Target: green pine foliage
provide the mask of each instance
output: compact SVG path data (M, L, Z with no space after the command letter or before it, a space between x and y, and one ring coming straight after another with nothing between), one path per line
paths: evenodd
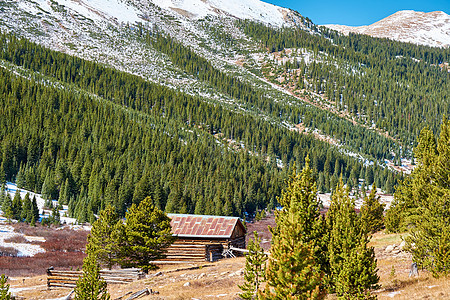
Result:
M166 248L174 241L171 230L170 220L165 213L154 206L151 197L147 197L137 205L135 203L130 207L125 216L126 222L123 228L118 228L119 233L120 245L122 252L122 257L120 264L126 267L135 267L140 268L146 272L155 267L151 261L162 259L165 257L164 253Z
M5 202L7 194L6 189L6 185L4 184L0 184L1 188L0 189L0 210L3 206L4 201Z
M272 239L271 254L266 272L267 284L266 289L261 294L261 299L323 299L325 295L323 280L324 274L322 269L320 256L314 256L320 250L320 222L315 183L311 176L311 172L308 163L300 174L292 174L286 190L278 200L284 208L276 213L275 217L277 226L270 229L272 233Z
M29 193L27 193L24 198L22 203L22 207L21 218L23 220L27 223L30 223L33 216L32 205L32 204Z
M32 223L30 224L34 225L36 221L37 222L38 222L40 217L39 212L39 208L38 208L36 196L33 196L32 205L32 221L34 218L34 222L30 222Z
M21 220L22 208L22 200L21 198L19 189L17 189L12 202L12 210L13 218L16 220Z
M308 90L301 96L307 96L309 90L322 95L332 103L336 103L337 108L342 112L351 114L358 123L372 126L372 121L381 132L388 132L392 136L401 141L404 147L414 142L424 122L435 131L439 128L439 121L442 116L449 115L448 100L450 96L450 73L439 64L450 61L450 50L441 48L416 45L394 41L390 39L380 39L358 34L343 35L333 30L309 24L307 31L300 27L284 28L274 28L249 20L240 20L236 23L246 34L254 39L270 52L281 51L288 48L292 51L307 51L317 58L315 62L308 64L297 60L289 61L279 67L277 63L268 68L267 74L274 73L273 82L280 76L286 75L285 70L297 76L290 77L286 76L285 85L293 85L300 81ZM378 141L367 145L364 138L360 146L377 155L388 155L382 150L390 143ZM338 137L341 140L350 141L354 132L344 127L332 129L347 138Z
M6 185L6 175L4 169L3 164L0 164L0 184L2 187L5 183Z
M12 203L13 203L10 195L8 194L6 194L2 204L2 209L4 217L9 221L11 221L13 218L14 220L14 215L12 207L13 207Z
M361 221L363 225L369 233L374 233L382 229L384 225L384 220L383 222L384 216L383 214L384 210L384 204L380 203L379 199L376 195L376 185L374 184L369 195L370 196L364 195L363 203L360 210L361 216Z
M309 153L313 172L322 176L322 191L330 191L333 182L341 173L348 179L353 169L358 175L364 167L358 161L343 154L333 147L308 135L302 135L259 117L259 112L296 123L302 118L304 123L344 140L363 137L353 145L358 148L380 143L384 145L376 151L380 157L393 145L377 140L379 135L368 131L345 137L352 123L338 118L333 120L316 108L304 105L281 105L248 84L218 70L202 59L192 56L191 50L174 41L161 46L165 38L154 36L155 47L162 47L181 67L186 61L185 54L193 57L192 62L186 69L190 74L203 69L207 75L197 75L214 86L223 88L243 102L248 101L247 110L255 109L255 113L242 113L233 107L223 106L146 81L142 78L48 49L10 35L0 33L0 58L32 74L59 84L50 85L18 76L4 67L0 71L0 162L7 180L16 180L18 186L36 192L43 192L46 196L69 205L69 214L82 222L91 222L95 214L111 203L121 217L132 203L137 204L149 195L153 198L157 207L165 211L243 216L244 212L253 213L257 207L264 208L270 203L276 204L276 196L280 194L287 171L276 166L275 159L279 157L285 165L303 165L305 156ZM389 174L377 166L372 166L375 181L383 181ZM244 145L245 149L235 151L228 143L228 139ZM224 83L237 83L231 87Z
M7 278L3 273L0 278L0 300L8 300L12 299L11 294L9 291L10 284L7 284Z
M110 296L107 290L107 285L105 281L101 278L100 273L100 267L97 261L94 253L88 251L88 256L84 259L83 264L82 271L82 275L77 281L75 289L75 300L109 300Z
M350 299L371 298L369 290L375 287L379 280L377 273L377 264L373 247L368 247L369 236L362 223L355 211L354 201L350 198L341 178L333 194L329 210L326 217L328 233L328 257L330 265L330 292L335 292L340 299Z
M264 252L264 250L261 246L261 240L258 236L258 234L255 230L253 240L250 239L247 249L249 251L246 255L246 261L244 275L244 284L238 287L244 292L239 295L242 299L250 300L254 299L258 299L259 295L260 289L261 284L265 282L265 276L267 256Z
M408 249L412 254L413 260L418 266L429 270L436 277L448 274L450 267L450 218L445 208L450 205L450 131L450 121L443 118L439 138L435 137L432 131L426 128L421 131L418 145L414 152L418 164L410 177L403 181L396 192L394 201L388 212L390 223L388 228L394 231L401 231L406 230L410 233L406 239Z
M99 263L105 266L109 269L118 262L120 252L118 235L118 231L121 223L114 209L110 204L104 210L100 211L98 219L93 223L91 231L88 237L88 248L94 253Z

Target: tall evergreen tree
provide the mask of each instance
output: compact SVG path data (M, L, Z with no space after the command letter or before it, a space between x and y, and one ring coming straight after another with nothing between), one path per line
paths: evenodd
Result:
M2 185L6 184L6 175L4 170L3 163L0 163L0 186L4 186Z
M278 200L284 209L277 212L275 217L277 226L270 229L272 233L272 239L271 254L266 272L267 284L266 289L260 294L262 299L323 299L326 295L323 284L323 275L321 264L314 258L319 246L314 238L320 239L320 229L318 230L320 220L318 216L318 203L315 184L311 177L311 172L308 163L300 174L293 173L290 178L287 189Z
M379 280L377 273L377 264L373 247L368 247L369 236L363 227L360 220L356 214L353 200L349 196L341 177L333 195L329 210L327 214L327 228L329 232L328 245L328 251L330 266L330 273L331 279L330 291L335 291L340 299L371 298L370 289L374 288Z
M366 228L367 232L372 233L381 230L384 224L383 217L384 205L379 202L379 198L376 195L376 185L374 184L370 193L369 196L365 195L360 211L361 215L361 219L362 225Z
M36 222L38 222L40 217L39 212L39 208L38 208L36 196L34 194L32 202L32 214L35 221Z
M21 220L22 206L22 200L20 195L20 191L21 190L17 189L14 197L12 203L12 208L13 218L17 220Z
M6 201L7 192L6 191L6 185L4 184L0 184L1 188L0 189L0 209L3 205L3 202Z
M118 235L118 222L121 222L116 213L114 207L109 205L99 213L99 218L93 223L91 231L88 237L88 244L91 250L94 251L98 262L104 265L109 269L111 269L113 265L117 263L120 254Z
M151 197L147 197L138 204L140 205L132 204L126 215L126 224L124 230L124 235L121 239L121 246L123 250L123 255L120 264L127 267L135 267L142 268L146 273L150 269L154 268L152 261L164 258L164 249L168 247L174 240L171 230L170 220L165 213L153 206Z
M27 193L24 198L23 200L21 216L21 219L28 223L30 223L32 218L32 204L29 193Z
M450 120L443 119L440 135L437 142L431 130L423 129L419 137L419 143L414 152L418 161L418 165L409 179L404 181L399 188L400 193L395 194L396 198L395 207L390 209L396 209L401 212L400 224L406 224L410 234L406 239L408 250L413 254L413 259L418 265L431 271L436 277L450 273L450 217L445 208L450 206Z
M12 200L10 194L8 193L5 198L2 204L2 209L4 217L9 221L10 221L15 218L14 217Z
M247 249L249 251L246 255L246 261L244 275L244 284L238 287L244 292L240 294L241 298L248 300L257 299L259 296L260 287L263 282L265 282L265 275L267 256L264 252L264 250L261 246L261 240L258 236L258 234L255 230L253 240L250 239Z

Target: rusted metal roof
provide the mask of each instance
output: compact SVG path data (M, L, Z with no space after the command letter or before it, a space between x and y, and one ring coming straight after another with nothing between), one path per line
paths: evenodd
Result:
M238 217L211 216L207 215L174 214L168 214L168 217L171 218L171 223L173 235L179 237L191 237L214 238L229 238L231 237L236 226L241 226L245 230L245 229Z

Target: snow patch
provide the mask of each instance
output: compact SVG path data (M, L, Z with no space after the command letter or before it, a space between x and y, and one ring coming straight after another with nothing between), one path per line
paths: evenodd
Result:
M370 35L376 37L393 39L398 41L430 46L435 47L450 47L450 16L442 11L438 11L426 13L409 10L396 12L396 13L371 25L355 27L342 25L323 25L329 28L342 32L344 34L351 32Z
M102 21L106 19L116 19L117 21L127 23L127 22L132 23L138 22L143 20L139 16L139 11L135 8L119 0L53 0L57 3L73 10L87 18L98 21Z
M219 0L152 0L155 4L164 9L170 9L186 15L186 12L198 19L203 18L209 15L218 16L232 16L239 19L249 19L256 20L279 27L286 25L284 17L289 11L288 9L279 7L274 5L257 0L225 0L227 1Z
M5 240L12 237L22 235L14 232L14 228L9 225L0 224L0 245L4 247L13 248L17 250L19 257L24 257L33 256L38 253L42 253L46 251L39 245L24 243L5 242Z

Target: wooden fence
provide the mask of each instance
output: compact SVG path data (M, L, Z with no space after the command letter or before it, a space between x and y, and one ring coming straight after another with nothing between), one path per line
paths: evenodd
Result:
M82 271L78 271L54 270L52 266L51 268L47 269L47 284L48 288L75 288L77 279L82 275ZM105 270L100 270L100 276L109 284L123 284L127 283L144 278L145 274L139 269L135 268L131 268L129 269Z

